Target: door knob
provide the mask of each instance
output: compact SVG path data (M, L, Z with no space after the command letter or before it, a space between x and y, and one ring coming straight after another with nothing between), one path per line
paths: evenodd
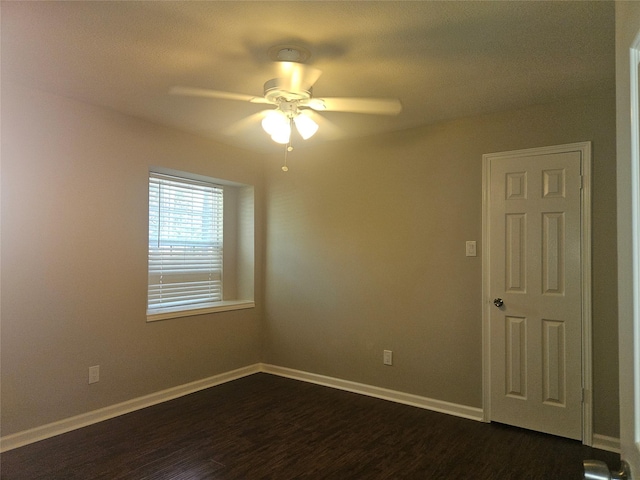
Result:
M629 465L624 461L621 462L621 469L618 473L610 471L606 463L598 460L584 460L583 463L584 473L583 480L631 480L631 474Z
M494 305L499 308L503 306L504 304L503 300L500 298L495 298L493 301Z

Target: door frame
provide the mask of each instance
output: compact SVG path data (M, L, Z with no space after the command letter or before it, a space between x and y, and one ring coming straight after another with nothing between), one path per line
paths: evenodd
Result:
M581 200L581 283L582 299L581 303L582 319L582 388L583 392L582 413L582 443L591 447L593 442L592 419L592 342L591 261L591 141L568 144L494 153L483 155L482 176L482 317L483 422L491 422L491 375L490 366L491 340L490 317L492 302L490 287L490 235L489 220L491 211L489 202L491 161L496 159L554 154L581 151L581 173L582 177Z
M631 478L638 478L640 474L640 369L639 365L640 359L640 98L640 31L634 28L635 37L629 46L622 44L620 48L626 53L628 47L629 62L628 67L621 62L618 68L617 77L623 77L624 89L620 88L617 92L617 105L619 110L617 128L617 141L618 163L617 167L618 225L619 344L620 406L620 446L621 460L625 461L630 469ZM618 87L622 81L618 78ZM632 379L626 382L621 379Z

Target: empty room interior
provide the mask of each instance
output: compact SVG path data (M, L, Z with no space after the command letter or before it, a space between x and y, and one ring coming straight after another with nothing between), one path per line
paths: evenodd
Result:
M496 423L570 438L578 445L615 454L620 452L618 345L617 165L616 36L622 25L640 21L640 9L632 2L589 1L571 2L319 2L1 2L1 443L3 456L146 409L254 379L292 382L292 395L302 396L305 384L463 419L483 428ZM155 181L163 188L174 180L189 187L213 184L221 199L215 280L209 271L206 299L170 303L171 273L152 273L156 251L165 252L162 233L152 242ZM543 215L544 221L525 225L524 214L509 213L501 238L494 175L504 161L531 162L506 173L507 195L563 194L574 191L576 210ZM530 305L572 296L574 319L553 310L534 328L535 311L515 311L520 299L542 288ZM539 157L566 159L568 167L549 166L539 189L531 169ZM284 140L266 126L275 110L288 131ZM572 427L556 419L547 430L548 411L570 410Z

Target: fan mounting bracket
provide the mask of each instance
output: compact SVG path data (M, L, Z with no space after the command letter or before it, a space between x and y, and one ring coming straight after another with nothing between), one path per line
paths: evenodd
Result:
M297 45L289 44L273 45L268 51L268 55L271 61L287 61L299 63L305 63L311 55L311 52L305 48Z

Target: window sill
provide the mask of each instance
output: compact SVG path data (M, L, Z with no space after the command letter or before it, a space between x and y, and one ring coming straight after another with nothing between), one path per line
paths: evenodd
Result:
M183 309L173 308L159 309L151 313L147 312L147 322L161 321L162 320L214 313L237 310L255 308L255 302L252 300L235 300L231 301L226 301L218 302L198 307L198 308Z

